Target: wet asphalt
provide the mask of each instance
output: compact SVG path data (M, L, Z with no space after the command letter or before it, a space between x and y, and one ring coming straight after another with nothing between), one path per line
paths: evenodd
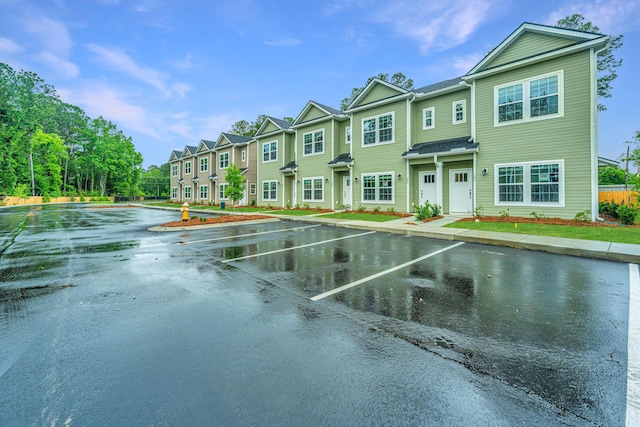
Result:
M134 208L102 209L85 205L0 208L0 426L47 425L281 425L625 425L629 285L628 264L479 245L388 234L283 221L156 234L146 229L177 218L178 213ZM328 295L333 289L356 283L353 287Z

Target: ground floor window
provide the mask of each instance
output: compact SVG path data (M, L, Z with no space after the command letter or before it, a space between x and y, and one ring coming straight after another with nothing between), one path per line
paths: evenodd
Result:
M172 187L171 192L171 198L173 199L177 199L178 197L178 188L176 187Z
M257 186L256 183L251 183L250 186L250 194L252 195L256 195L257 190Z
M184 198L187 199L191 199L191 188L190 186L186 186L185 188L184 186Z
M495 205L531 205L564 206L564 200L563 161L553 161L549 162L522 163L502 165L495 165Z
M278 200L277 199L277 182L276 180L273 180L269 181L263 181L263 194L262 196L263 200L272 201Z
M205 200L208 199L208 186L206 185L202 185L199 187L200 193L200 198L201 200Z
M394 191L393 172L387 173L365 174L362 175L362 198L363 202L393 203L394 195Z
M228 184L219 184L219 199L228 199L228 198L225 194L227 187L228 189Z
M323 189L324 177L315 177L313 178L307 178L303 179L303 201L310 201L323 202Z

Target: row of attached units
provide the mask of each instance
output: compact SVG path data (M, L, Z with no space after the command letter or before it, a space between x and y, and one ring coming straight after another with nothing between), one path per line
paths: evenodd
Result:
M428 202L441 206L444 213L529 216L533 213L572 219L577 213L590 211L592 219L597 215L597 56L609 44L609 36L524 23L464 76L420 88L407 90L376 78L371 80L343 112L310 100L293 122L268 117L252 139L223 133L211 148L206 140L171 157L172 171L178 170L172 178L172 199L219 202L224 200L222 173L228 160L246 169L246 203L284 207L306 206L333 209L379 209L383 211L411 212ZM203 178L202 159L211 156L205 163L216 166L217 173ZM187 159L194 159L200 170L196 177L187 175ZM192 184L193 188L187 195L185 185Z

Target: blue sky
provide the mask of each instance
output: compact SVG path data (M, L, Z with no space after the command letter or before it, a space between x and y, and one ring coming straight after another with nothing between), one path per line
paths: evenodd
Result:
M33 71L56 88L63 101L80 106L93 118L100 116L112 121L130 137L143 156L145 166L166 163L172 150L195 144L201 139L215 139L239 119L253 120L260 114L296 117L310 99L337 108L341 100L373 74L403 72L418 87L463 75L524 21L552 25L567 14L580 13L608 34L624 34L623 48L617 52L624 62L613 85L613 98L604 100L608 110L599 115L600 156L618 159L640 125L637 77L640 73L640 0L536 0L470 0L463 2L420 0L346 0L298 1L223 0L0 0L0 60L17 69Z

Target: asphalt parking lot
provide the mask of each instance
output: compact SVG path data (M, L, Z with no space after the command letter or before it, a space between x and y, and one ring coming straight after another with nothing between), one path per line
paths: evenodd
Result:
M625 425L629 406L627 384L631 265L483 245L282 221L163 233L148 232L147 228L175 218L176 213L148 210L50 206L0 209L0 425L126 424L219 425Z

